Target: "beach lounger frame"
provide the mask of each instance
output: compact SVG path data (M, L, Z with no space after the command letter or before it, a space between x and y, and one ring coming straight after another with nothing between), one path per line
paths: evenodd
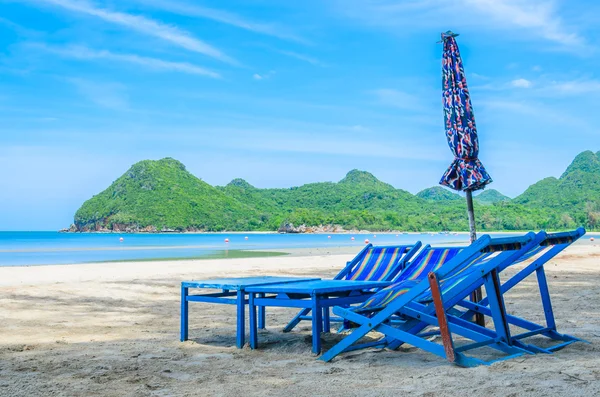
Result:
M401 256L395 262L391 264L389 269L384 273L384 277L375 280L368 277L362 278L358 276L357 280L362 281L393 281L402 271L406 266L409 260L418 252L422 245L421 241L418 241L414 244L397 245L387 246L375 246L369 242L352 260L347 262L346 265L332 280L352 279L356 274L357 268L371 249L391 249L402 248ZM306 308L299 311L293 319L284 327L283 332L290 332L302 321L312 321L311 313L312 309ZM330 322L342 322L343 320L339 318L330 316L326 316ZM326 329L330 325L324 325Z
M430 271L436 270L463 250L465 246L451 246L433 247L427 244L408 262L400 273L394 278L393 283L404 280L419 281L425 279ZM338 331L340 332L348 328L345 323L340 317L334 317L337 321L341 321L342 325ZM390 319L393 324L398 320ZM436 253L442 257L435 255Z
M483 236L435 272L431 272L428 277L429 282L423 281L414 286L370 317L354 311L350 308L338 307L333 308L334 313L359 325L345 338L321 356L320 360L329 361L342 352L374 346L374 343L354 345L363 337L373 330L383 333L389 341L402 341L445 358L452 362L462 366L472 366L494 362L466 356L465 351L485 346L491 347L508 354L504 359L530 353L526 350L510 344L511 338L505 319L506 311L499 288L498 268L507 263L513 262L525 252L536 244L534 232L521 237L491 239L488 235ZM488 304L492 309L491 314L494 320L495 332L448 313L451 307L467 297L474 290L473 285L479 285L478 280L482 280L488 295ZM419 335L423 323L439 327L442 335L442 346ZM458 270L472 269L462 280L446 289L440 288L440 282ZM498 255L474 267L472 262L477 260L485 250L502 250ZM455 348L452 338L453 332L474 341L475 343ZM396 326L389 324L389 320L399 312L411 319L404 324ZM426 305L419 302L419 297L429 291L434 301Z
M532 258L536 258L527 266L501 285L500 290L503 300L506 292L535 272L537 278L541 301L544 312L546 325L540 325L511 313L506 315L507 328L512 325L527 331L511 336L511 344L522 347L533 353L545 353L550 354L574 342L589 343L582 339L569 335L559 333L556 329L556 323L551 303L550 295L544 269L545 264L586 233L584 228L578 228L577 230L549 234L542 230L536 237L538 244L532 247L513 263L508 263L499 269L500 274L508 267ZM466 299L456 305L454 310L454 314L464 319L469 319L477 313L490 317L491 309L487 307L488 299L487 297L476 303ZM522 340L536 335L541 335L560 342L552 346L542 347L532 343L527 343ZM390 341L385 338L380 341L380 345L392 349L397 349L404 342ZM468 311L461 313L457 313L456 306L462 307ZM438 331L432 331L429 335L439 335ZM422 327L427 327L423 322Z
M534 353L543 353L550 354L575 342L589 343L582 339L566 334L558 333L544 266L548 262L581 237L586 233L585 228L579 228L574 231L551 233L540 232L537 238L539 242L538 246L532 249L533 253L530 257L538 255L540 251L544 251L528 265L501 285L500 292L503 296L526 278L535 273L540 297L544 313L545 325L538 324L512 314L507 314L506 319L507 323L526 331L512 336L512 344L526 349ZM489 316L488 297L475 304L466 299L458 304L468 311L460 316L467 319L477 312ZM541 335L560 343L551 346L543 347L523 340L537 335ZM500 272L507 268L503 267Z
M246 307L249 302L245 289L250 286L269 284L294 283L292 282L319 280L319 278L268 276L252 276L250 277L228 278L219 278L206 280L184 281L181 284L180 334L180 341L184 341L188 340L189 325L189 302L198 302L233 305L237 306L236 325L236 346L240 349L245 345L245 315ZM259 308L259 328L264 329L266 320L264 308ZM216 290L221 290L218 292L195 294L190 294L190 290L205 290L203 289Z

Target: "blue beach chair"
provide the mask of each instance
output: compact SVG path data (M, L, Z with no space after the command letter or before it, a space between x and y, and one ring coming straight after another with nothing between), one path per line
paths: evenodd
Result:
M329 361L340 353L397 341L404 342L446 358L450 361L462 366L471 366L493 362L464 355L467 351L487 346L504 353L503 359L531 353L525 349L510 344L511 339L506 328L506 312L499 288L498 270L511 264L533 247L539 244L533 232L521 237L491 239L488 235L483 236L435 271L429 273L427 279L417 281L403 280L379 291L359 306L350 308L334 307L333 312L345 319L358 325L351 333L324 354L320 360ZM463 301L481 284L485 285L491 315L494 321L494 330L485 328L452 314L457 303ZM430 326L439 327L442 338L442 345L427 339L428 334L421 332ZM354 344L373 330L385 335L384 339L370 343ZM473 342L458 347L453 343L452 334L459 335ZM405 322L395 324L392 320L400 315Z
M430 272L435 271L462 251L465 247L433 247L427 244L405 267L403 271L393 280L394 284L401 283L406 286L413 285L419 281L425 279ZM349 324L345 324L339 331L348 328Z
M417 241L414 245L388 246L375 246L368 244L359 252L355 258L347 263L344 269L334 277L334 280L375 281L391 281L403 270L409 260L412 258L422 245L421 241ZM306 320L311 321L312 317L310 315L311 309L302 309L286 326L282 332L289 332L298 325L301 321ZM337 319L327 317L331 321L337 321Z
M534 273L536 274L537 282L546 324L542 325L508 313L505 321L514 328L519 328L525 331L511 336L512 344L519 346L535 353L545 353L549 354L572 343L584 340L575 337L557 332L555 319L550 297L548 285L543 266L586 233L585 229L580 228L573 231L548 234L541 232L538 236L539 243L521 256L516 262L516 264L533 258L532 262L501 285L500 292L503 296L510 290L526 278ZM476 304L465 300L458 304L468 310L460 316L467 319L478 312L489 316L488 297ZM534 336L543 336L559 343L550 346L542 347L531 342L527 343L524 341ZM506 267L499 270L503 271Z
M533 245L513 262L506 263L497 270L500 274L508 267L532 259L532 263L527 266L499 287L499 292L503 300L505 293L534 272L536 273L540 295L546 321L546 326L540 325L511 314L506 314L504 321L507 332L511 339L511 344L525 349L533 353L551 353L572 343L580 341L587 342L574 336L557 333L548 287L543 266L575 241L585 234L585 229L580 228L574 231L549 234L543 231L536 235L537 244ZM491 316L491 309L487 307L488 301L487 297L476 304L466 299L458 303L453 309L453 314L463 319L469 319L477 313L487 316ZM531 343L526 343L522 340L537 335L544 336L560 343L544 347ZM386 344L389 349L397 349L403 342L394 341ZM511 335L509 326L526 330L519 334ZM456 307L469 309L461 313ZM440 334L434 330L427 335L433 335ZM422 323L420 328L425 328L428 324ZM417 332L418 326L411 331ZM483 284L480 279L478 286Z

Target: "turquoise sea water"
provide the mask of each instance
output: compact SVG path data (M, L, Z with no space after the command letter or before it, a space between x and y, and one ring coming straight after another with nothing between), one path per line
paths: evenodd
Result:
M410 243L420 240L425 244L440 245L459 242L467 244L468 235L463 233L458 235L446 234L388 234L384 233L368 234L231 234L223 233L209 234L99 234L44 232L0 232L0 266L44 265L49 264L69 264L90 262L145 259L199 257L213 255L226 250L257 250L266 251L276 249L330 247L356 247L357 252L364 244L366 238L376 245L386 245ZM229 239L229 243L225 243L225 238Z
M145 259L198 257L211 255L226 250L259 250L266 251L274 249L355 246L359 251L367 238L375 244L382 245L407 243L418 240L436 243L466 241L467 235L415 234L383 234L353 234L229 234L225 233L209 234L104 234L41 232L0 232L0 266L38 265L49 264L65 264L104 261ZM229 239L229 243L225 243L224 239Z

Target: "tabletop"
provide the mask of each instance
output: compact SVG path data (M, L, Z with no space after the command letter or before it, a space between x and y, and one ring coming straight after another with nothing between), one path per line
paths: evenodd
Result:
M391 284L391 282L379 281L363 281L341 280L319 280L314 280L294 282L251 286L245 289L246 292L277 293L289 293L306 294L310 295L315 294L321 294L335 292L350 291L385 287Z
M246 287L263 285L268 284L281 284L298 282L303 281L321 280L317 278L287 277L271 276L258 276L256 277L224 278L220 278L204 280L182 281L182 287L191 288L207 288L216 289L239 290L245 289Z

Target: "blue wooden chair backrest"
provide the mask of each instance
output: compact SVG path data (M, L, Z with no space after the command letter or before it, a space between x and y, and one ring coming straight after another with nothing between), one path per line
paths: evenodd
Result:
M432 247L428 245L419 252L419 253L404 269L394 282L396 283L406 280L416 281L426 277L429 272L438 270L441 266L461 252L464 247Z
M365 247L352 261L348 262L347 267L334 278L358 281L390 281L403 269L406 263L421 246L421 241L413 245L389 246L374 246L370 244Z
M532 248L522 255L515 263L523 262L534 257L540 258L546 255L549 251L553 251L550 257L553 257L585 234L585 228L579 228L573 231L553 233L546 233L546 238L538 245Z
M438 271L468 247L437 248L426 247L422 252L423 260L418 260L421 255L412 261L395 283L377 292L362 304L356 307L355 311L362 311L377 310L384 307L400 296L410 291L412 287L424 280L429 273ZM472 273L477 267L486 263L499 252L522 249L522 242L508 243L489 244L476 253L469 253L469 259L462 262L460 266L456 266L440 279L440 284L444 289L448 289L458 284L466 277ZM418 300L428 300L430 296L430 291L425 291ZM436 255L429 253L426 249L436 250ZM438 260L425 261L428 256ZM427 266L432 270L426 271ZM414 270L409 269L414 265ZM403 277L406 272L407 277ZM501 242L502 238L497 240Z

